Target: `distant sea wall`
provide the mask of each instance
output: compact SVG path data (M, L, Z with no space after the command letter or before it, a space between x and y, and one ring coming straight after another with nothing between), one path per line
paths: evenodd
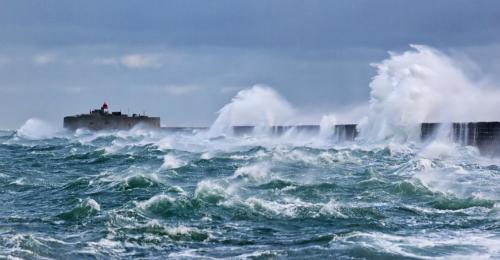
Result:
M420 137L423 142L429 141L438 138L446 138L462 145L476 146L483 155L500 155L500 122L468 122L464 123L421 123L421 133ZM249 135L257 131L263 131L276 136L280 136L289 131L295 131L298 133L320 134L321 129L319 125L291 125L289 126L275 126L263 128L252 126L235 126L232 128L234 136L240 136ZM340 125L335 125L332 138L336 141L354 141L358 135L357 124L342 124ZM163 128L166 130L186 129L184 128L178 128ZM201 130L206 128L198 128Z

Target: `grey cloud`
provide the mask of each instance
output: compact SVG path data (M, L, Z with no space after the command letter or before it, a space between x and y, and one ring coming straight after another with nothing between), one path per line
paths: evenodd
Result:
M71 45L114 44L119 43L139 46L150 45L193 46L238 46L248 48L317 48L327 49L351 46L359 47L368 45L386 49L396 47L413 42L423 42L435 46L480 44L491 41L498 41L500 36L495 32L499 21L500 2L484 0L471 1L463 0L431 1L396 1L392 0L372 1L366 0L334 1L304 0L280 1L187 1L183 0L169 1L86 1L82 2L58 1L4 1L0 10L0 31L8 41L3 43L25 43L48 47Z

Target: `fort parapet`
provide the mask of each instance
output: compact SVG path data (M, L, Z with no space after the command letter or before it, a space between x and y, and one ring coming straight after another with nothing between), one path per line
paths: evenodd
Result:
M106 130L110 129L119 130L125 130L133 127L139 125L149 128L160 128L160 118L134 114L129 116L120 112L107 112L108 105L105 102L101 108L93 110L90 113L64 117L64 121L63 124L65 129L75 130L81 128L92 130Z

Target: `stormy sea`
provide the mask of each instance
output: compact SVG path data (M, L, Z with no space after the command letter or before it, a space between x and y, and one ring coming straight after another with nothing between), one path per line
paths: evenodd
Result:
M120 258L175 259L211 259L215 258L266 259L294 258L299 259L477 259L500 258L500 158L481 155L477 148L453 142L445 128L433 140L419 141L419 123L428 120L450 121L467 116L468 111L496 105L496 93L480 89L461 72L446 55L425 46L415 46L414 50L396 54L376 65L377 73L370 85L370 101L364 117L357 121L359 136L354 140L345 140L335 132L335 125L349 116L329 114L318 120L319 132L302 131L292 127L278 135L269 131L272 125L294 125L299 112L272 88L259 86L240 91L221 111L211 127L204 129L189 128L152 130L136 127L130 130L93 132L83 129L71 132L39 119L29 119L19 129L0 131L0 258L23 259L112 259ZM234 135L232 125L255 125L252 132ZM467 96L467 102L458 105L445 98L450 93ZM475 100L479 100L483 106L474 106Z

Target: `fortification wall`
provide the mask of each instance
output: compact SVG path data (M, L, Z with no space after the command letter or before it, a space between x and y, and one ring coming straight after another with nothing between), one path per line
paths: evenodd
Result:
M160 117L146 117L142 116L134 117L121 116L101 115L97 116L93 115L81 115L79 116L69 116L64 118L64 127L71 130L75 130L81 128L92 130L117 129L129 129L137 125L142 125L146 127L153 128L160 128Z

